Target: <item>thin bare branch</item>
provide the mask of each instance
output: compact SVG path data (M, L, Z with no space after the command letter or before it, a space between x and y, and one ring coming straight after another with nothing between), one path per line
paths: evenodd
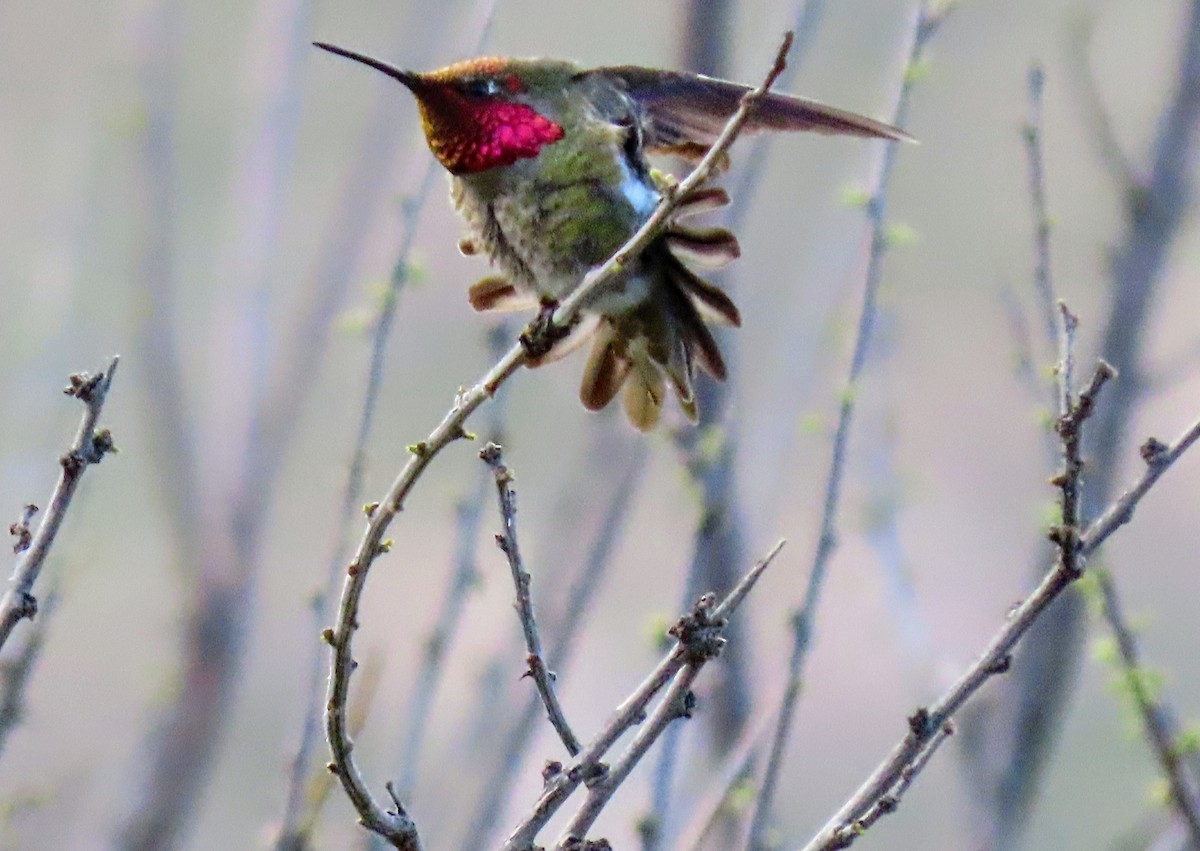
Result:
M1062 468L1053 481L1060 492L1061 522L1050 529L1050 537L1059 549L1059 560L1033 597L1012 612L1009 623L975 665L957 683L965 689L959 698L943 699L931 709L920 708L909 719L910 734L893 753L893 757L907 749L903 760L892 762L887 772L877 772L805 849L834 849L847 847L884 814L894 811L907 787L940 743L938 737L950 734L950 717L967 697L993 675L1007 671L1011 663L1011 648L1055 596L1082 575L1083 563L1080 553L1080 494L1083 465L1080 450L1084 422L1093 414L1099 391L1116 373L1102 361L1090 382L1077 399L1073 394L1074 338L1077 322L1064 303L1058 302L1060 359L1058 373L1060 415L1055 427L1062 445ZM1049 295L1050 280L1047 273L1045 284Z
M303 401L296 388L309 385L299 379L314 369L350 274L351 261L366 230L356 226L358 219L349 213L363 209L364 198L383 190L377 175L394 147L397 126L384 98L379 98L362 140L353 170L344 187L340 205L343 214L336 216L320 258L310 301L305 306L294 337L294 357L282 359L287 374L274 385L280 398L267 406L281 423L290 419ZM430 161L423 172L415 194L401 208L401 239L397 258L374 324L367 381L324 590L313 599L313 613L318 632L326 622L330 602L336 597L340 575L351 541L351 523L360 505L366 453L400 294L410 279L409 261L421 212L436 182L436 161ZM314 645L305 694L310 695L301 727L299 744L291 762L283 816L275 844L278 851L294 845L299 824L315 824L315 818L302 817L303 793L317 740L324 675L323 645ZM478 0L465 31L475 33L476 53L482 47L490 30L498 0ZM403 795L410 780L399 784Z
M352 523L362 506L362 482L366 472L367 446L373 429L375 412L382 383L387 346L400 296L409 279L407 259L421 206L419 201L405 206L403 222L402 250L391 277L389 290L382 302L375 322L367 380L346 480L343 490L333 549L328 565L325 588L313 598L313 614L318 633L327 620L330 601L335 597L347 551L351 545ZM291 763L284 812L275 846L281 851L307 839L294 835L299 826L314 821L303 816L304 793L319 729L320 699L325 672L323 647L317 643L311 660L308 679L308 706L302 723L300 741ZM432 172L427 172L424 184L417 197L422 200L432 182Z
M696 699L691 688L706 657L684 665L675 676L658 705L639 727L633 740L621 757L588 784L586 798L554 845L555 851L569 851L583 847L584 838L612 796L673 720L692 717ZM721 645L716 644L711 651L714 659ZM703 610L698 606L695 613L699 619Z
M38 606L33 590L83 474L88 466L99 463L114 447L110 432L97 426L119 359L114 356L105 369L95 374L83 373L72 375L64 392L80 400L86 407L73 441L66 453L61 456L59 477L37 530L33 533L28 546L20 553L6 592L0 599L0 649L7 642L17 624L22 620L36 616Z
M1074 340L1077 320L1057 297L1052 276L1051 220L1048 208L1043 151L1043 113L1044 71L1035 63L1027 74L1028 114L1023 130L1028 172L1027 185L1034 222L1032 289L1039 308L1044 333L1038 346L1025 326L1025 319L1015 295L1009 294L1007 307L1014 333L1024 354L1019 373L1036 403L1058 411L1057 425L1061 427L1073 407ZM981 744L996 735L996 726L985 710L963 719L964 745L959 751L967 768L966 776L979 800L993 804L1003 795L1004 783L996 774L995 761L986 758L992 749ZM1064 694L1065 682L1046 688L1040 666L1061 663L1063 657L1051 655L1047 663L1035 656L1019 674L1018 685L1005 696L1022 694L1021 683L1030 686L1028 700L1036 701L1039 715L1053 713L1053 694ZM1056 529L1062 534L1078 535L1079 519L1078 475L1059 475L1054 480L1062 490L1063 511ZM1046 750L1046 738L1033 735L1018 735L1005 742L1006 760L1000 767L1033 765ZM1067 467L1079 464L1078 434L1072 430L1074 445L1069 446L1061 428L1043 431L1043 443L1051 470L1065 457ZM1058 349L1057 383L1052 388L1038 375L1036 351ZM1040 629L1054 629L1057 620L1052 614L1038 623ZM1027 645L1037 647L1039 642L1037 629Z
M1035 293L1039 301L1047 340L1052 342L1056 338L1055 319L1055 296L1052 285L1050 237L1052 224L1048 211L1042 136L1043 99L1045 76L1042 66L1034 64L1027 74L1029 110L1023 133L1027 160L1029 192L1034 224L1035 265L1033 279Z
M556 671L565 671L572 661L578 638L587 623L592 610L591 602L608 572L615 547L633 504L633 498L645 472L646 442L640 439L635 445L625 469L613 491L586 557L580 561L571 580L565 604L557 616L548 637L550 668ZM537 694L530 694L516 720L502 737L503 747L494 768L485 779L480 797L464 834L463 851L472 851L492 838L503 813L535 729L542 704ZM600 456L602 452L587 453Z
M714 779L709 789L699 796L688 823L680 833L679 839L672 847L678 851L701 851L722 814L728 807L736 789L752 777L757 762L770 737L775 725L775 718L766 715L752 727L744 730L737 743L731 748L718 768L712 772Z
M1060 412L1055 428L1062 444L1061 469L1051 482L1060 490L1060 523L1051 527L1050 537L1059 549L1059 564L1069 574L1075 576L1082 572L1082 564L1078 557L1080 522L1081 483L1083 464L1081 452L1082 424L1092 413L1096 396L1101 386L1116 374L1111 367L1101 360L1091 383L1076 400L1073 393L1074 353L1074 335L1079 321L1060 300L1060 360L1057 368Z
M895 811L904 795L917 777L923 770L941 745L955 732L954 722L948 719L937 730L908 766L903 769L895 784L889 792L877 800L855 824L855 829L861 833L873 826L880 818Z
M530 586L531 576L524 568L519 546L516 522L516 495L510 486L512 479L511 471L502 463L501 448L498 444L490 443L478 454L491 470L495 481L504 532L496 536L496 543L508 560L515 588L517 609L528 654L526 658L527 671L525 675L532 678L550 721L568 753L573 757L580 752L581 745L569 725L554 688L555 674L546 666L533 607Z
M310 772L303 777L302 800L292 824L288 830L280 831L273 844L275 851L311 851L315 848L314 837L322 810L334 787L334 776L325 766L321 771ZM361 668L361 684L348 723L352 735L357 735L365 725L378 690L383 670L382 658L377 652L369 654ZM392 794L390 782L386 788Z
M1141 446L1140 453L1147 466L1142 474L1088 526L1080 541L1080 553L1085 557L1090 556L1100 544L1119 528L1132 520L1135 509L1142 499L1158 480L1200 436L1200 420L1197 420L1169 446L1154 438L1147 439Z

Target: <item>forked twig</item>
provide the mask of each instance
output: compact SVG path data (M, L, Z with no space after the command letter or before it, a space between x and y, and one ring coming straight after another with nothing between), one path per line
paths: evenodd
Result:
M558 842L560 849L572 836L583 839L576 831L585 831L618 784L606 784L604 778L619 772L624 779L655 738L646 739L642 730L622 756L609 768L605 769L600 761L608 750L626 731L646 719L646 709L656 694L679 676L686 684L670 689L668 697L680 699L698 668L720 651L724 623L741 603L785 543L781 540L737 585L718 606L709 594L701 599L694 610L680 619L670 633L677 639L674 646L636 690L620 704L607 724L567 766L559 766L547 779L546 787L529 815L517 826L504 845L504 851L531 851L538 833L581 783L587 783L590 795ZM665 709L660 705L663 716L658 718L656 737L673 717L677 717L678 704L674 703ZM593 795L591 791L594 787L600 789Z
M1155 451L1149 454L1145 470L1109 508L1078 537L1074 547L1061 548L1058 562L1028 598L1010 612L1004 625L991 640L983 652L940 699L928 708L919 709L909 719L909 731L858 790L804 847L804 851L826 851L848 847L861 832L861 820L877 802L892 792L938 731L989 678L1008 670L1013 649L1050 603L1081 575L1071 571L1064 561L1072 551L1076 561L1089 556L1122 525L1129 520L1136 506L1165 471L1200 438L1200 419L1196 419L1170 446L1154 441ZM1099 378L1103 366L1088 388L1096 388L1107 379ZM1073 536L1055 536L1069 542Z

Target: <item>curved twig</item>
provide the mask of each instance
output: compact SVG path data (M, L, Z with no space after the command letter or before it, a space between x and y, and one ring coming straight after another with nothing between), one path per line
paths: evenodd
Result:
M313 598L313 616L319 630L326 621L330 602L336 596L340 571L350 544L350 527L360 501L366 462L366 453L400 294L409 281L409 263L419 218L436 180L437 162L430 160L412 196L401 208L401 238L388 289L376 318L359 422L349 465L325 587ZM333 229L320 259L311 301L306 305L295 336L295 357L285 358L289 377L276 385L283 393L277 403L265 405L281 422L293 418L302 401L295 388L306 386L295 377L311 373L327 336L335 305L349 277L350 257L363 230L355 227ZM305 785L317 740L324 669L323 647L315 645L305 692L309 697L296 750L291 761L283 814L275 844L277 851L284 851L308 840L305 834L315 819L302 813ZM394 122L389 111L377 107L376 114L369 121L353 172L345 184L341 208L361 209L364 191L382 191L377 175L381 161L393 147ZM499 0L478 0L471 16L474 25L465 29L477 31L476 48L483 47ZM355 216L341 215L336 221L358 222ZM402 794L407 785L403 778L400 784Z

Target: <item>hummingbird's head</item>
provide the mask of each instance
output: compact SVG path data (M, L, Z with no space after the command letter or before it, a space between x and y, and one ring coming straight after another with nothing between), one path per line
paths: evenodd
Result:
M511 165L519 159L536 157L541 148L563 138L563 127L538 112L531 104L527 83L514 61L498 58L479 58L457 63L435 71L423 73L404 71L365 55L323 43L314 43L317 47L372 67L402 83L417 99L423 127L429 148L444 168L456 175L473 174L497 167Z

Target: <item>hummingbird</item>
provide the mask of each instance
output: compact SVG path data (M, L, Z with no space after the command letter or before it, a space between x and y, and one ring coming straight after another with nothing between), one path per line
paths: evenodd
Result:
M465 255L484 251L496 271L469 287L468 302L477 311L539 308L544 330L557 304L581 284L586 274L613 255L647 220L673 179L651 165L650 155L675 155L694 161L706 153L751 87L702 75L630 65L590 68L555 59L475 58L429 72L405 71L370 56L318 41L314 46L370 67L401 83L415 97L428 148L449 174L451 201L466 223L467 235L458 245ZM727 229L695 226L686 220L730 203L725 190L706 184L682 198L667 228L616 281L591 294L574 325L549 341L527 332L527 366L552 362L592 340L580 387L580 399L587 410L603 410L619 393L627 417L636 428L645 432L657 425L670 386L688 420L697 421L694 381L697 366L716 380L725 380L728 370L708 324L741 326L740 312L727 294L695 272L693 266L719 268L741 255L737 239ZM807 131L894 140L910 138L903 131L879 121L798 96L770 93L753 109L743 131Z

